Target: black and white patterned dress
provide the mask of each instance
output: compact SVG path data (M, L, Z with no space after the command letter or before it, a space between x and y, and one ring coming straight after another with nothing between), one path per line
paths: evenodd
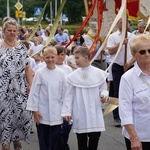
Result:
M29 62L29 57L27 53L27 51L24 45L20 43L17 47L13 48L7 48L0 45L0 139L2 144L10 144L11 141L20 140L24 140L28 143L29 143L29 139L31 126L31 122L32 114L30 111L26 110L26 105L28 97L26 90L27 88L27 83L25 75L25 67Z

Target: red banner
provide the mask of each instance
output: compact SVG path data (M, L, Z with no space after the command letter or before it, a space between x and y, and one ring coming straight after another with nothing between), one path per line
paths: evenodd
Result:
M88 7L88 11L91 9L92 5L92 0L87 0Z
M138 18L139 4L139 0L127 0L127 5L128 17L132 19L137 19ZM115 2L116 14L118 11L119 8L120 10L122 0L114 0Z
M94 40L94 41L90 49L90 57L92 60L94 52L94 51L96 47L99 40L99 36L101 29L102 24L103 12L103 0L98 0L97 3L97 11L98 17L97 15L98 20L97 18L98 22L98 31L95 39Z
M80 27L77 31L75 35L74 36L70 41L65 47L66 48L71 44L82 30L85 26L89 20L92 15L96 4L96 0L94 0L94 4L93 2L92 6L89 11L88 14L83 22Z

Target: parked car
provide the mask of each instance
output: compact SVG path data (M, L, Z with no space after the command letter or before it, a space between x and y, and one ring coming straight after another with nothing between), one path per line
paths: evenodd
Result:
M25 21L36 21L34 22L38 21L38 18L34 17L29 17L31 18L26 18Z
M64 17L66 18L62 18L62 21L67 22L69 22L68 17Z
M51 21L51 19L47 17L45 17L45 19L49 24Z

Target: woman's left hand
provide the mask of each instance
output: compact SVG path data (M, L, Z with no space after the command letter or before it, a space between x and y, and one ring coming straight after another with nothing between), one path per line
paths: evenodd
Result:
M30 85L28 85L27 89L27 93L29 96L30 90Z

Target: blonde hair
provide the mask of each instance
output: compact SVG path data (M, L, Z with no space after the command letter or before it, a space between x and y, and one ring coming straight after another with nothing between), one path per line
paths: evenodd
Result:
M2 25L3 24L7 21L13 20L13 21L17 22L14 18L10 17L4 17L2 21Z
M49 54L49 53L53 53L53 54L57 55L57 51L55 47L51 46L47 46L45 49L44 47L43 56Z
M139 34L141 35L137 35L133 37L130 41L130 45L131 53L135 53L137 50L138 45L143 42L150 42L150 34Z
M15 20L11 19L13 20L9 20L5 22L4 21L3 28L4 29L6 29L9 25L13 25L16 26L17 30L18 29L18 25L16 21L17 20Z

